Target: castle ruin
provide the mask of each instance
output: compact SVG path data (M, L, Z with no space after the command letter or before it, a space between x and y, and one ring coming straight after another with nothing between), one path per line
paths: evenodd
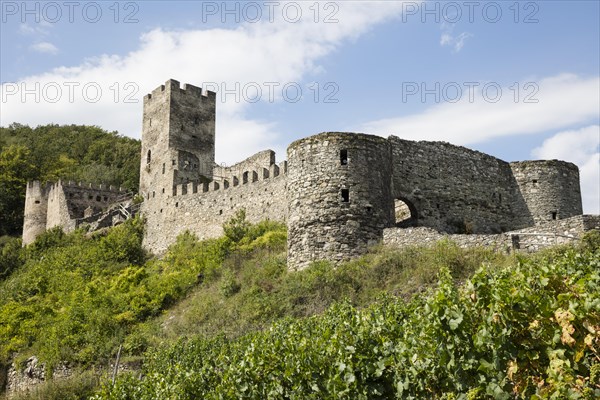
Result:
M425 229L432 234L469 234L470 240L481 237L509 238L509 244L515 247L514 238L520 230L569 237L600 226L598 216L583 216L578 167L571 163L557 160L527 161L509 163L480 152L442 142L414 141L356 133L326 132L295 141L287 148L287 161L277 162L273 150L262 151L232 166L224 167L215 163L215 124L216 94L188 84L181 87L178 81L170 80L144 97L140 194L143 198L140 211L146 220L144 246L153 253L162 253L182 232L189 231L204 239L222 235L222 225L243 207L250 222L268 219L285 222L288 227L288 268L300 269L317 260L343 261L365 253L368 247L385 239L388 244L409 242L412 235L418 244ZM37 182L30 182L27 188L23 240L26 245L47 228L58 225L69 231L98 215L101 204L104 218L113 205L112 223L118 223L120 192L106 188L93 188L61 183L44 188ZM407 215L401 222L396 217L399 203L405 207Z

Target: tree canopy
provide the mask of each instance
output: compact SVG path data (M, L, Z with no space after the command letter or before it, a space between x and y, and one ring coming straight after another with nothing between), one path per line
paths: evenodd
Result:
M121 136L116 132L108 132L96 126L74 125L45 125L34 128L15 123L7 127L0 127L0 235L20 235L22 229L26 182L30 180L39 180L43 182L54 181L59 179L106 184L124 187L137 192L139 179L140 141Z

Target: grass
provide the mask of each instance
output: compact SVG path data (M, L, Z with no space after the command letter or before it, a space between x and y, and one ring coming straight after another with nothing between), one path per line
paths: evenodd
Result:
M463 249L448 241L442 241L431 247L411 247L403 249L393 249L380 246L374 248L366 255L335 267L329 262L316 262L306 269L298 272L288 272L286 265L286 251L283 243L250 251L242 249L235 250L225 260L217 277L198 286L185 299L168 310L161 316L140 325L126 340L125 348L152 347L160 343L174 341L181 337L200 335L211 337L223 334L229 337L237 337L270 326L273 322L285 317L303 318L322 313L334 303L345 300L358 307L366 307L385 293L407 299L436 285L440 268L444 266L448 267L457 281L464 281L483 264L499 268L514 263L514 255L505 255L481 248Z

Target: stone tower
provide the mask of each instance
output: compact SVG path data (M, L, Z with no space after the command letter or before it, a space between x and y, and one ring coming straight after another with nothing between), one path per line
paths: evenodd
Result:
M288 148L288 268L293 269L302 269L312 261L328 259L335 262L348 259L365 253L367 247L381 241L383 229L394 225L394 205L392 193L392 157L390 144L387 139L373 135L342 133L323 133L292 143Z
M514 162L510 164L514 176L530 217L536 225L547 221L563 219L582 214L582 205L578 166L569 162L554 160L538 160L531 161Z
M215 104L216 94L210 91L203 93L201 88L187 84L181 88L177 80L170 80L144 97L142 144L142 160L140 168L140 194L149 202L158 195L162 198L173 195L177 184L195 183L211 180L215 154Z
M24 214L23 237L22 235L23 246L32 243L39 234L45 232L47 225L48 193L47 187L43 186L40 181L31 181L27 183Z

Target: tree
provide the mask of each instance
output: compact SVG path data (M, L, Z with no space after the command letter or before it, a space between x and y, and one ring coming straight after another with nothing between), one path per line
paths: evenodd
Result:
M10 145L2 150L0 154L0 235L13 235L18 233L21 226L25 199L25 192L27 181L36 177L36 168L32 161L31 153L28 148L20 145Z

